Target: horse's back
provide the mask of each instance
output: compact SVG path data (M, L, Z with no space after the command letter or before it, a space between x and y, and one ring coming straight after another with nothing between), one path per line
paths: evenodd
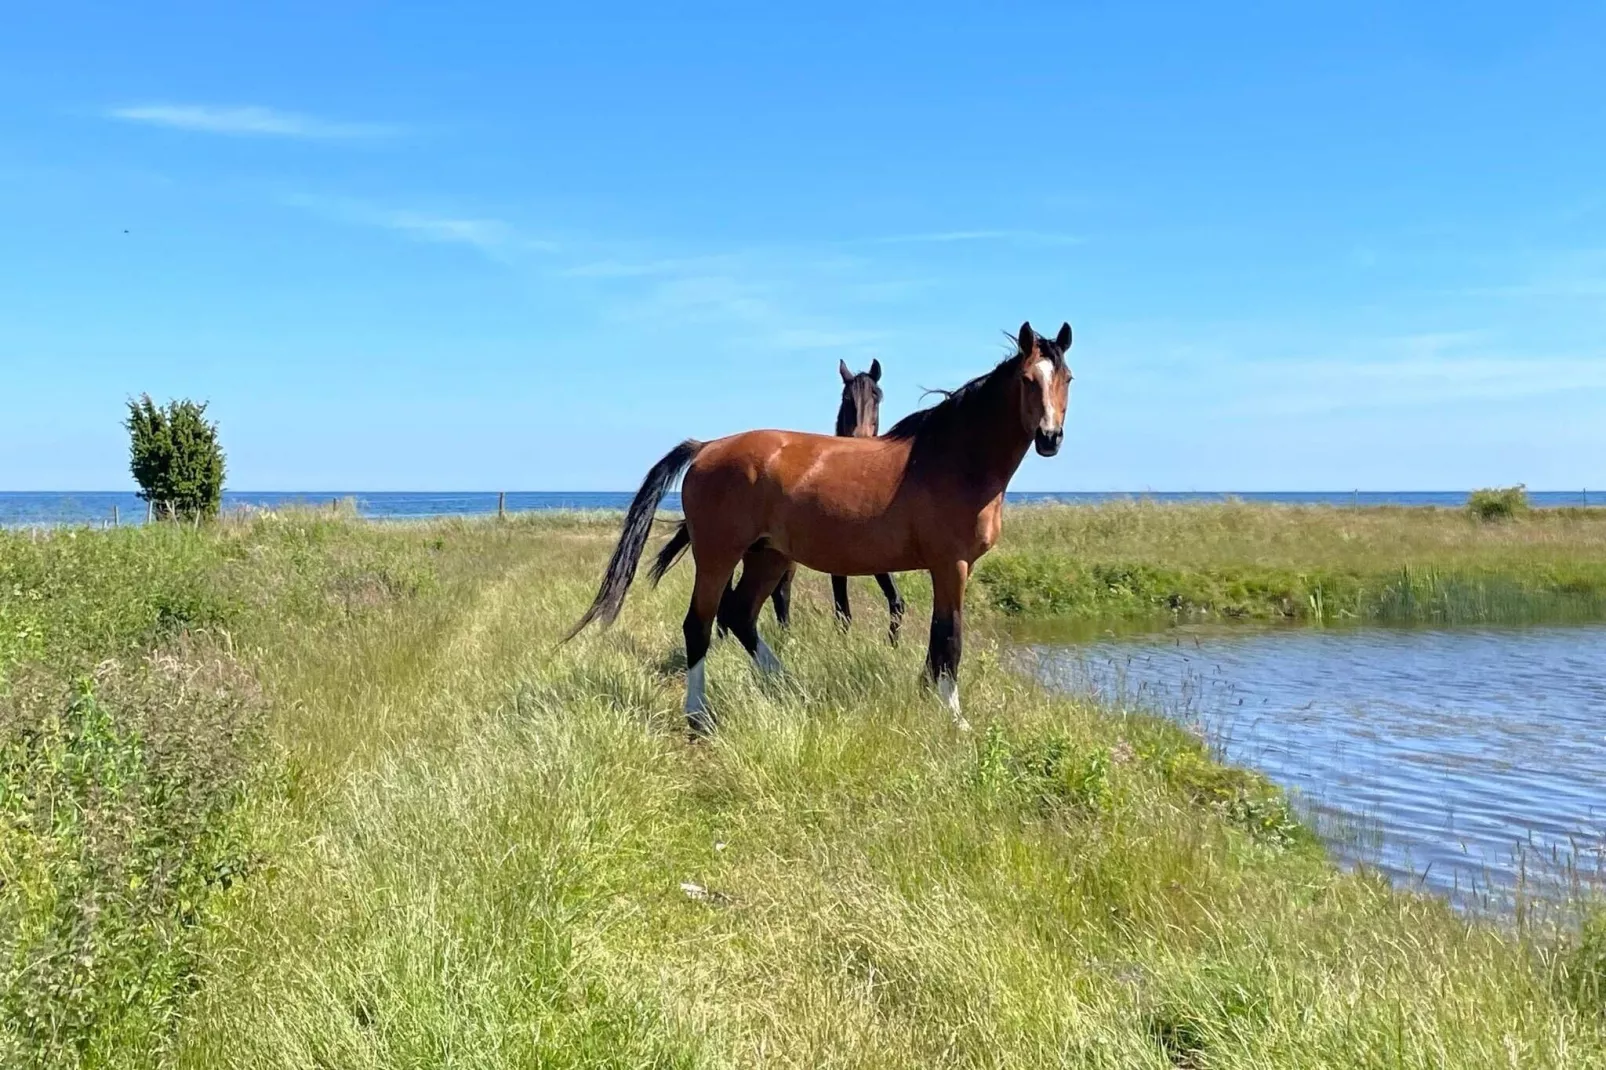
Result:
M764 429L743 432L707 443L689 467L683 485L695 497L702 486L732 490L747 488L787 496L828 494L833 486L853 491L868 490L871 483L894 483L903 468L906 451L882 439L854 438L804 432Z
M788 431L756 430L708 442L686 473L681 499L693 531L694 545L711 538L735 548L763 538L808 566L841 574L863 574L912 567L904 562L911 552L906 510L893 506L901 490L907 450L901 443L880 439L853 438ZM888 569L873 565L888 559Z

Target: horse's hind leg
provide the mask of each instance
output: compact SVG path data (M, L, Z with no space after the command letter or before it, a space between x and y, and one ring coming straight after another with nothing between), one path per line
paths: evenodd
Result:
M889 638L893 646L897 644L905 608L905 604L890 574L877 574L875 578L887 600L889 611Z
M758 634L757 621L762 605L776 587L793 569L793 564L785 555L769 546L754 546L744 555L742 576L733 594L723 599L720 608L720 624L736 636L762 671L770 672L780 669L780 662Z
M777 622L783 628L789 627L790 619L791 594L795 573L795 565L790 565L775 587L771 598Z
M713 727L707 710L705 689L706 659L713 626L729 581L735 562L716 561L699 556L691 603L683 623L687 665L687 688L684 708L691 731L699 735L705 734Z
M835 613L838 624L846 630L851 621L851 612L848 594L848 577L832 575L831 580Z

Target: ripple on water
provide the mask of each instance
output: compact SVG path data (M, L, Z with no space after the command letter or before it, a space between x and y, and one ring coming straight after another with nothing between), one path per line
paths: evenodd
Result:
M1459 905L1508 906L1520 883L1532 891L1536 880L1599 884L1606 876L1606 675L1606 625L1505 629L1406 630L1385 628L1244 630L1183 627L1157 635L1031 646L1040 674L1052 684L1203 724L1226 760L1258 768L1298 796L1325 830L1338 856L1446 894Z

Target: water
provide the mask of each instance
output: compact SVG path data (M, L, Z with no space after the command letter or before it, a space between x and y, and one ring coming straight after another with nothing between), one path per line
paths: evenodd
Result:
M354 499L360 516L378 519L419 519L432 517L485 515L497 511L496 492L364 492L338 491L248 492L226 491L224 497L225 508L251 507L274 508L289 504L327 505L332 499ZM1008 501L1021 504L1051 502L1086 504L1141 497L1163 502L1221 501L1228 498L1285 504L1435 506L1458 508L1466 503L1466 491L1345 492L1143 492L1010 492ZM138 523L145 517L145 504L132 492L0 492L0 526L98 524L109 522L115 505L123 523ZM563 509L626 509L634 493L630 491L611 492L508 492L507 509L515 511ZM1606 495L1579 491L1530 492L1530 503L1540 508L1606 502ZM663 508L678 510L678 494L667 496Z
M274 509L289 506L327 506L334 500L355 502L359 515L372 519L403 520L495 514L499 505L497 492L362 492L338 491L253 492L224 491L224 511L246 508ZM123 524L143 522L147 505L132 492L0 492L0 526L100 524L110 521L114 505ZM625 509L632 500L633 492L507 492L506 508L511 511ZM678 495L671 494L665 499L664 508L679 509Z
M1254 630L1180 628L1155 636L1029 647L1044 677L1056 685L1128 705L1138 704L1199 725L1227 760L1259 769L1294 794L1344 862L1373 865L1398 882L1439 891L1458 905L1509 912L1520 894L1553 900L1601 886L1606 825L1606 625L1511 629L1396 630L1383 628Z

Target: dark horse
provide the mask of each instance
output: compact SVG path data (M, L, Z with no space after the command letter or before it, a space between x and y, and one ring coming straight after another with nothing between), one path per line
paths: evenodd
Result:
M835 435L844 437L875 438L879 433L879 407L883 397L879 383L882 371L878 360L873 360L868 372L852 373L844 361L839 361L839 373L843 382L842 398L836 419ZM893 644L897 642L905 605L890 573L877 573L875 578L889 605L889 635ZM664 567L654 566L648 573L655 586L669 565L681 555L690 543L687 524L683 520L658 556ZM783 575L770 596L777 621L783 628L789 626L792 585L796 570L795 565ZM851 620L847 577L833 575L831 579L835 613L845 627ZM722 633L726 629L722 622L730 617L732 610L728 609L715 618ZM736 597L735 587L728 585L722 603Z
M1000 535L1004 492L1029 447L1049 457L1060 450L1071 373L1064 357L1073 337L1068 323L1050 340L1022 323L1012 355L933 406L907 416L879 438L842 437L773 430L748 431L706 443L686 440L654 464L634 498L595 599L568 637L596 620L606 625L616 618L639 563L659 501L684 470L682 505L696 571L691 604L683 624L688 670L685 709L692 731L702 734L711 727L705 696L706 655L717 614L764 672L781 667L755 627L763 603L794 563L842 577L926 569L932 581L933 607L925 672L961 726L957 685L965 588L974 562L993 546ZM661 573L674 562L673 541L661 551L655 569ZM738 563L743 571L733 598L722 597Z

